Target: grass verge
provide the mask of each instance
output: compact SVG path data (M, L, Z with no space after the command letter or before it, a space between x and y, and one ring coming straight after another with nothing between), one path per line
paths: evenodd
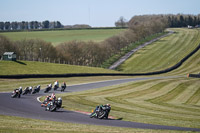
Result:
M156 130L140 129L113 127L102 126L90 125L77 124L69 123L57 122L42 120L31 119L18 117L10 116L6 116L0 115L0 132L3 133L44 133L48 132L55 133L64 133L68 132L73 133L127 133L142 132L146 133L151 132L157 133L161 132L172 133L178 133L181 131L174 131L164 130L166 131L160 130Z
M112 107L111 115L117 118L122 118L127 121L133 121L137 122L146 123L175 126L186 127L200 128L200 117L199 113L200 109L199 89L200 91L199 83L200 83L199 79L187 78L178 78L174 79L157 79L144 81L140 81L118 85L110 87L106 87L82 92L78 92L62 94L58 95L63 98L63 105L66 109L71 110L80 110L80 108L84 111L89 112L99 104L103 104L110 103Z
M40 62L30 61L20 61L16 62L12 61L0 61L0 75L5 75L30 74L57 74L74 73L115 73L118 71L109 70L101 68L93 67L80 66L72 65L61 64L49 63Z

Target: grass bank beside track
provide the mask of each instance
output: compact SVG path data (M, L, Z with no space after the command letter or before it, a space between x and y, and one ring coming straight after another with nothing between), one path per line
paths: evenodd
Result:
M200 128L200 113L199 115L200 107L200 82L199 78L186 78L187 73L196 73L200 72L200 51L198 51L185 62L177 69L171 72L162 75L160 76L177 75L185 75L185 77L181 77L170 79L156 79L144 81L139 81L108 87L101 88L93 90L89 90L84 92L77 92L65 94L61 94L64 102L63 103L64 107L69 110L80 110L80 107L83 111L90 112L96 106L100 104L110 103L112 106L111 115L118 118L122 118L123 120L130 121L155 124L175 126L186 127ZM199 44L199 36L196 36L196 34L191 34L198 38L188 39L196 43L192 44L188 43L183 47L179 48L186 52L198 46L194 44ZM177 29L183 34L184 30L186 30L187 36L185 34L184 37L190 36L189 32L197 32L197 35L199 35L199 31L194 30L188 31L188 29ZM180 41L184 44L185 39L180 36L176 38L176 42ZM155 43L161 45L170 45L171 39L167 39L168 43L164 41L166 43L162 44L157 42ZM157 51L162 51L163 47L158 47ZM154 64L154 62L149 62L148 66L150 66ZM147 53L152 50L149 46ZM192 48L188 49L188 44ZM141 56L145 55L144 52Z
M176 64L193 50L200 44L200 30L196 29L195 29L173 28L175 29L171 29L176 32L175 33L167 37L161 39L152 44L145 47L138 51L131 57L116 69L120 70L121 72L131 73L149 72L162 70L170 67Z
M200 113L199 115L200 107L200 90L199 86L200 80L195 78L190 79L182 77L183 78L169 79L157 79L144 81L140 81L118 85L110 87L106 87L87 91L62 94L58 94L63 98L63 105L66 109L75 111L81 109L82 111L91 112L97 105L101 104L110 103L112 107L110 115L111 115L117 118L122 118L122 120L154 124L175 126L186 127L200 128Z
M160 130L138 129L128 128L112 127L102 126L90 125L76 124L59 122L42 120L31 119L18 117L10 116L6 116L0 115L0 133L45 133L49 132L54 133L64 133L68 132L73 133L132 133L136 132L149 133L161 133L159 132L168 133L181 133L185 131L176 131L164 130L166 131Z
M74 73L119 73L119 72L112 70L105 69L101 68L93 67L81 66L62 64L49 63L30 61L20 61L16 62L12 61L0 61L0 75L14 75L33 74L55 74Z
M121 52L112 56L101 65L103 68L108 68L112 65L122 57L126 54L132 50L145 43L161 36L167 34L167 32L160 32L162 33L158 33L147 37L146 38L134 43L128 44L130 45L126 47L121 49Z

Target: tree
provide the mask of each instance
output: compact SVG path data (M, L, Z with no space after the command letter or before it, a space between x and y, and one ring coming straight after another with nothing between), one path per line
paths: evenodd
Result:
M49 27L50 22L47 20L42 22L43 28L44 28L48 29Z
M18 26L18 23L17 22L13 22L12 21L11 26L13 30L17 30Z
M35 29L34 21L31 21L30 24L30 29Z
M125 19L122 15L116 23L115 21L115 26L118 27L128 27L128 24L126 19Z
M10 26L11 28L10 23L11 22L5 22L5 28L6 30L10 30Z
M21 24L21 29L24 30L25 28L25 21L22 21Z
M54 28L62 28L62 24L58 21L56 23L56 27Z
M15 46L13 44L7 37L0 35L0 58L1 60L1 56L5 53L3 52L9 52L10 51L18 53L17 52Z
M38 21L34 21L34 25L35 29L38 29L39 28L39 24Z
M4 22L0 22L0 30L4 30Z

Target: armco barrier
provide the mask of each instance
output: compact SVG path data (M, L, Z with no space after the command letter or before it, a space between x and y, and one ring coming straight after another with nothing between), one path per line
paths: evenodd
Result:
M188 74L188 77L199 78L200 78L200 73L198 74Z
M183 63L190 57L197 52L200 48L200 43L193 51L186 56L179 62L173 66L169 68L159 71L143 73L85 73L69 74L33 74L17 75L0 75L0 78L16 79L29 78L47 78L64 77L76 77L93 76L143 76L154 75L166 73L176 69L182 65L182 63Z

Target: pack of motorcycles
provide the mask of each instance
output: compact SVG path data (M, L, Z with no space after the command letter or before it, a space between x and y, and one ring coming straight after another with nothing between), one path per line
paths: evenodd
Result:
M45 107L45 111L49 111L51 112L55 111L60 108L62 107L62 99L59 97L58 99L54 98L50 97L52 96L47 96L43 103L42 102L41 107ZM111 107L106 105L99 105L101 106L97 106L93 112L89 115L91 119L92 117L96 118L101 119L105 118L108 119L108 116L111 109ZM14 98L20 98L21 94L23 95L30 94L34 94L39 93L40 89L40 85L37 86L36 85L32 91L32 87L26 87L23 92L22 89L23 88L16 89L12 92L11 97ZM53 87L48 85L45 89L44 93L45 93L49 92L52 88ZM66 86L61 86L61 92L63 92L66 88ZM54 85L53 89L56 90L59 88L58 86Z

